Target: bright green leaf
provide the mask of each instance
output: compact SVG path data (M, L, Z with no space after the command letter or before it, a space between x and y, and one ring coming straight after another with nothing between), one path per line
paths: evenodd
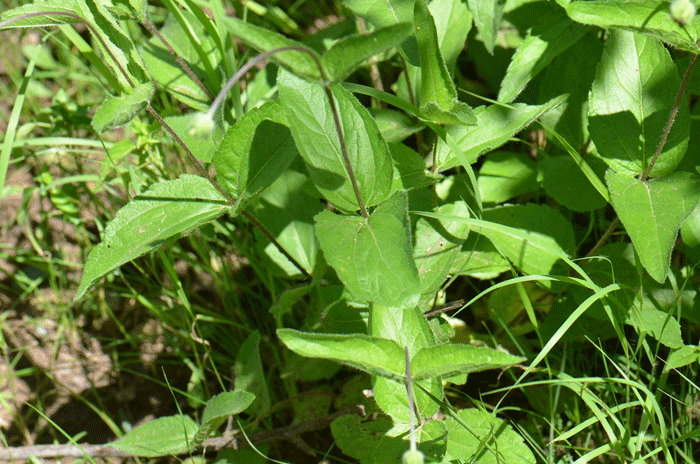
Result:
M680 325L677 319L666 312L650 308L644 308L637 312L633 312L625 323L632 325L640 335L644 334L656 340L665 346L676 349L680 348L684 346Z
M692 53L699 53L697 42L700 37L700 17L696 16L688 25L682 26L675 22L669 12L669 7L667 2L648 0L604 0L600 1L579 1L571 2L566 8L567 13L574 21L606 28L617 28L646 34L663 41L673 46Z
M466 409L458 412L461 423L451 417L446 419L449 439L447 446L447 452L443 462L448 462L459 459L484 464L534 464L536 460L530 448L523 442L523 438L507 424L490 413L476 409Z
M301 356L333 360L375 375L394 379L400 381L405 375L405 365L403 349L394 341L360 334L347 335L343 334L326 334L301 332L290 329L278 329L277 334L280 340L291 350Z
M129 94L117 97L108 97L106 101L97 110L94 116L91 124L96 131L101 132L124 125L131 121L138 111L140 111L151 99L154 92L154 87L150 82L145 84L140 84Z
M178 415L159 418L139 426L117 440L106 445L135 456L148 457L155 457L181 453L188 450L188 444L194 437L197 430L197 424L188 416L182 416Z
M509 108L497 105L475 108L474 112L478 123L474 126L454 125L445 127L448 132L463 151L465 157L469 163L474 163L480 155L503 145L512 137L535 120L564 101L566 97L562 96L538 106L515 103ZM436 154L439 171L447 170L459 164L459 159L443 139L439 139Z
M608 165L620 174L638 175L646 169L658 147L680 85L677 71L669 53L661 43L654 39L644 35L621 31L613 31L607 38L590 95L589 112L589 128L591 137L600 155ZM679 164L687 149L690 123L687 99L683 99L665 145L651 172L652 176L668 174Z
M197 431L193 439L190 436L190 446L193 448L200 446L229 416L237 414L247 409L253 402L256 398L254 394L247 391L239 390L235 391L221 393L208 400L202 415L201 420L202 424Z
M624 174L618 174L608 169L606 179L615 210L628 233L644 267L657 282L664 282L670 266L672 250L680 227L685 218L691 213L700 200L700 177L686 172L677 172L670 175L644 182Z
M321 61L326 72L329 82L341 82L369 58L398 45L413 31L410 23L399 23L364 34L351 35L337 41L324 54Z
M320 85L309 83L282 70L278 76L280 99L288 117L288 121L298 149L308 168L315 185L327 200L340 208L351 211L357 210L359 205L347 171L331 109L326 93ZM387 199L390 192L393 169L389 150L368 110L352 95L340 86L335 86L332 91L342 131L344 135L347 153L363 202L368 207L376 205Z
M488 52L493 55L496 39L501 21L505 4L505 0L468 0L468 4L474 19L474 21Z
M532 79L550 64L555 58L580 39L590 28L573 22L567 18L563 11L557 10L543 19L530 30L527 37L518 48L509 65L499 91L498 102L510 102L514 100Z
M116 217L108 224L102 237L102 242L90 251L79 288L75 296L76 300L82 297L90 285L115 269L157 247L167 240L188 232L195 228L220 216L229 210L230 206L217 190L203 177L185 174L176 180L166 181L156 184L143 194L134 198L118 212Z
M211 162L217 148L221 142L224 136L221 122L216 122L210 119L212 126L198 133L196 125L199 119L206 115L197 112L193 112L185 115L177 116L172 116L163 118L166 122L180 138L190 150L196 158L204 162Z
M316 233L327 261L336 271L339 277L354 296L364 302L371 302L396 307L410 307L417 304L420 293L418 272L414 262L411 250L411 233L407 212L407 198L405 192L400 191L374 211L368 220L357 216L341 216L326 210L316 216Z
M540 187L537 180L538 172L534 162L525 154L517 154L513 152L499 151L488 154L479 172L478 183L482 201L486 203L501 203L527 192L537 191Z
M411 360L411 368L414 381L424 380L439 377L449 377L467 373L483 371L489 369L502 368L525 361L525 358L520 357L486 347L478 347L470 345L456 344L447 344L428 347L419 350Z
M464 49L466 40L472 26L472 15L466 5L462 0L432 0L428 6L435 23L440 52L443 57L448 71L455 73L457 60Z

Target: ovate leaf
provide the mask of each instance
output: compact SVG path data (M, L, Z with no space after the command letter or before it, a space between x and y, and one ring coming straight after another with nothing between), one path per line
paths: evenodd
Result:
M411 233L407 213L407 197L405 191L399 191L389 200L377 208L368 220L358 216L341 216L326 210L316 216L316 233L327 262L333 267L351 294L363 302L372 302L394 307L410 307L417 304L420 293L420 282L411 251Z
M159 246L168 239L188 232L197 227L218 217L228 211L230 206L217 190L203 177L186 174L175 180L162 182L153 186L143 194L134 198L118 212L116 217L108 224L102 237L102 242L93 249L88 256L80 286L75 296L76 300L82 297L90 285L120 266Z
M493 54L493 52L499 27L501 22L505 0L468 0L468 4L474 18L474 21L486 48L489 53Z
M589 132L599 154L608 165L620 174L638 175L646 169L658 146L680 86L678 74L669 53L659 41L644 35L621 31L613 31L607 38L602 57L598 64L589 100ZM669 174L680 162L688 146L690 121L687 100L682 98L680 108L663 149L651 172L652 176Z
M502 368L525 361L526 358L516 356L503 352L494 350L490 348L459 344L447 344L428 347L419 350L411 360L411 366L412 376L415 381L440 377L445 377L497 368Z
M135 87L131 93L116 97L108 97L106 101L97 110L91 123L93 128L99 132L103 132L110 129L124 125L131 121L138 111L145 107L152 97L154 93L154 86L150 83L144 83Z
M267 411L271 404L270 397L263 367L264 366L260 355L260 346L261 336L259 331L254 330L240 347L234 364L234 391L244 391L253 395L254 399L250 404L252 413L257 413Z
M625 174L619 174L609 170L606 174L606 180L615 210L628 233L645 269L658 282L663 283L669 270L672 250L680 227L685 218L691 213L700 200L700 177L686 172L677 172L670 175L644 182Z
M337 131L326 92L320 85L307 82L285 71L281 71L278 76L280 99L288 117L288 122L299 152L306 163L315 186L331 203L345 210L355 211L360 207L347 171ZM340 86L334 86L332 92L345 141L348 157L364 204L368 207L377 205L389 197L393 169L388 147L368 110L352 95Z
M197 431L194 438L190 437L190 444L193 449L202 444L206 438L218 428L229 416L237 414L243 411L249 407L255 399L255 395L247 391L239 390L238 391L224 392L213 397L208 401L202 414L202 424Z
M197 424L188 416L179 415L159 418L139 426L117 440L107 445L135 456L148 457L155 457L181 453L188 450L188 444L194 437L197 430Z

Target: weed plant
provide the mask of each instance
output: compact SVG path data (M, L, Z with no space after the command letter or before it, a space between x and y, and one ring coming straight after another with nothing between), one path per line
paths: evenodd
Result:
M236 462L545 462L697 462L700 457L698 262L700 258L700 158L697 60L700 23L690 0L576 1L391 0L381 6L362 0L326 3L114 0L46 0L32 3L6 2L0 21L4 41L15 50L5 57L0 173L2 220L1 279L3 460L57 457L179 459Z

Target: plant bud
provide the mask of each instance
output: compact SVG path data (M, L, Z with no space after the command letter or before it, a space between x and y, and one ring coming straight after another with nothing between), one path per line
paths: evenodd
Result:
M403 454L402 459L402 464L424 464L425 460L424 455L421 451L417 450L408 450Z
M190 136L200 137L204 137L208 136L213 132L215 125L213 118L207 113L200 113L202 112L196 114L192 121L192 124L188 132Z
M683 26L690 22L694 17L696 13L696 7L691 0L674 0L670 6L670 13L673 19L679 24Z

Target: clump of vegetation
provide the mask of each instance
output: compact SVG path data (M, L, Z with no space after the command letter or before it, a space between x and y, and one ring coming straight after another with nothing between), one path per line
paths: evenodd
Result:
M205 1L47 0L6 8L0 26L16 42L24 57L7 60L7 76L18 88L7 122L0 160L3 207L12 213L3 224L3 291L9 310L4 313L2 346L10 394L4 395L6 460L35 457L168 457L234 462L308 462L309 454L340 462L695 462L700 435L698 391L700 307L696 266L700 261L699 88L695 73L700 27L692 1L535 1L391 0L380 7L363 0L329 4L258 5ZM68 445L19 447L49 440Z

